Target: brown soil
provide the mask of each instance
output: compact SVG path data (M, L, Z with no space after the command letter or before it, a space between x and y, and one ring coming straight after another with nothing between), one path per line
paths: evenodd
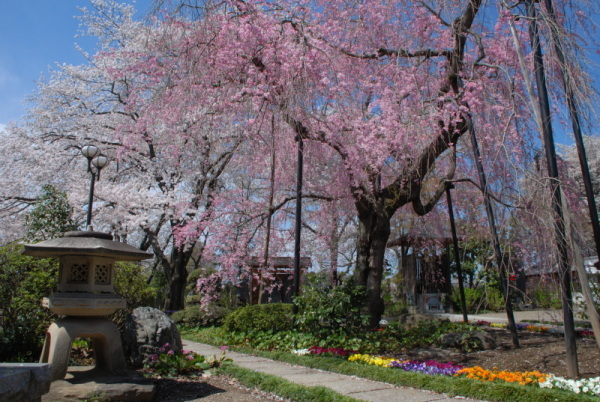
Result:
M274 401L285 401L285 399L276 396L259 390L252 390L243 386L235 379L229 378L225 376L209 376L196 380L188 378L172 379L164 379L156 380L156 393L153 401L161 402L165 401L172 402L194 401L229 402Z
M512 371L531 371L536 370L545 373L567 377L566 360L566 346L563 336L551 334L519 333L520 349L513 348L512 339L508 331L503 329L491 330L497 339L497 349L462 354L456 351L434 349L416 350L406 354L407 358L418 360L434 359L445 362L455 362L467 366L478 366L490 370L494 369ZM582 377L595 377L600 376L600 352L594 339L576 339L579 371Z
M473 353L465 356L464 364L471 366L480 366L487 369L497 368L502 370L515 371L528 371L537 370L541 372L567 377L566 360L566 346L564 337L550 334L519 333L520 349L512 348L512 342L507 330L499 330L495 332L498 345L498 349ZM582 377L595 377L600 376L600 352L594 339L576 339L579 372Z

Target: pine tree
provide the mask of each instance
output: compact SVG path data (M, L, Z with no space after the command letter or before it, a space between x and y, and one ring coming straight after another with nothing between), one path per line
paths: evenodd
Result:
M58 236L67 231L75 230L78 227L72 217L73 208L68 201L66 193L57 189L51 185L44 185L39 198L32 210L26 214L25 220L27 228L26 237L27 241L41 241L50 239Z

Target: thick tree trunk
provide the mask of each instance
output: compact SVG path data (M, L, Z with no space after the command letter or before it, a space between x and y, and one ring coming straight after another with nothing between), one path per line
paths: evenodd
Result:
M378 328L381 317L384 311L384 304L381 295L381 286L384 268L384 256L388 239L390 235L390 217L384 213L371 207L358 207L359 211L359 225L357 245L357 261L355 271L355 279L358 285L365 286L367 293L367 297L366 301L370 317L369 324L371 328Z
M187 283L188 272L187 271L187 265L192 253L187 250L183 250L179 248L175 248L172 253L172 255L170 267L171 275L167 275L168 285L169 289L165 303L165 310L170 311L176 311L184 309L185 292Z

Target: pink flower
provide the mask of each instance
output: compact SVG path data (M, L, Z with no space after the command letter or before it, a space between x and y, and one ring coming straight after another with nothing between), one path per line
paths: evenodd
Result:
M175 352L173 350L169 350L167 353L167 355L173 355Z
M223 351L229 350L228 349L229 347L227 346L222 346L219 348Z

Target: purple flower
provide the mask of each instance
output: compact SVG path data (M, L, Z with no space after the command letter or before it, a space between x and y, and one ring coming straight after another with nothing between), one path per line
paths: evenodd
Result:
M148 354L148 358L151 360L149 361L157 361L158 359L158 355L156 354L151 354L149 356Z
M195 357L191 354L188 355L184 357L188 360L193 360L194 358Z
M193 353L192 351L182 350L182 354L185 355L189 355Z
M444 375L451 376L455 374L456 372L462 368L462 366L451 363L441 363L433 360L423 361L424 362L416 361L409 361L405 362L395 361L390 364L390 367L400 368L406 371L417 372L428 374Z
M169 350L167 353L167 355L174 355L175 352L173 350Z

